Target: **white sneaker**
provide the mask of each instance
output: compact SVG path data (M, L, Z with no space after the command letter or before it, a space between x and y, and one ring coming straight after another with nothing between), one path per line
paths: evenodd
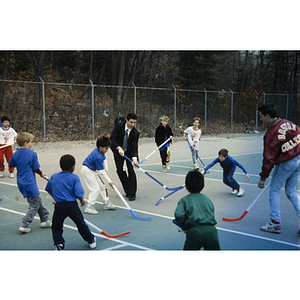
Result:
M50 219L44 222L41 222L40 225L41 227L46 228L51 228L52 224L52 222Z
M104 203L104 207L103 205L104 210L112 210L116 208L116 206L108 200L105 202Z
M4 171L0 171L0 178L4 177Z
M235 189L231 191L231 194L234 195L238 193L238 190Z
M237 194L238 197L242 196L244 193L244 191L241 187L239 191Z
M170 170L170 166L168 162L166 165L167 165L167 170Z
M163 172L166 173L167 171L167 166L165 165L161 166L163 167Z
M19 231L23 233L28 233L32 230L28 227L19 227Z
M194 169L197 170L199 169L199 166L196 162L194 165Z
M91 244L89 244L89 246L91 249L95 249L96 247L96 240L95 237Z
M98 214L98 210L97 212L94 207L91 205L87 205L84 211L84 213L91 214Z
M11 172L9 176L10 178L14 178L15 177L13 172Z

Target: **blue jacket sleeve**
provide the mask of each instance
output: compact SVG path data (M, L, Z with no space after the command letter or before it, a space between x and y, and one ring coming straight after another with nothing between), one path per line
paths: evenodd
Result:
M216 158L213 162L207 165L204 169L204 171L206 171L212 167L217 163L219 162L219 158Z

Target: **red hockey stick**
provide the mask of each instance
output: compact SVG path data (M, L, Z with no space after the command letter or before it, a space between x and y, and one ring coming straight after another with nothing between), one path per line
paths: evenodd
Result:
M102 230L96 226L85 219L85 222L92 227L97 230L103 235L109 238L114 238L126 235L130 233L130 231L115 235L111 235Z
M256 198L251 204L244 212L240 217L231 219L232 218L222 218L223 221L229 222L233 222L238 221L243 219L252 207L259 199L262 195L267 189L269 187L269 183L260 193Z

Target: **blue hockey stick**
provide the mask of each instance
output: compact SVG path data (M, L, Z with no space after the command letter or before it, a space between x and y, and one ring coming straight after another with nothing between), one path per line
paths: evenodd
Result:
M173 223L179 227L180 227L180 229L184 230L188 230L187 229L184 225L180 223L175 219L173 219Z
M186 185L182 185L184 186L181 186L181 188L173 191L165 196L159 199L155 205L156 206L163 200L171 195L179 190L180 190Z
M197 157L203 165L205 169L206 166L205 165L195 150L196 149L192 149L193 146L192 146L188 140L187 138L186 140L189 146L195 153ZM205 173L209 173L207 170Z
M169 188L162 183L147 172L140 167L139 165L135 164L135 166L141 170L141 171L147 175L152 179L158 183L160 185L167 190L172 191L176 190L175 191L179 190L183 188L183 186L181 186L173 188ZM129 161L132 163L132 160L124 154L124 157Z

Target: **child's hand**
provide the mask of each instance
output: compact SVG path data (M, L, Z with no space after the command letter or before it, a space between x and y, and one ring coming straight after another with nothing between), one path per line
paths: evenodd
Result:
M205 170L202 170L201 173L203 176L205 172Z
M174 136L170 136L170 139L174 138L172 137Z
M250 177L247 172L246 177L249 181L250 179Z
M44 177L48 177L47 176L43 171L40 175L43 179L47 179Z
M114 187L114 183L112 182L108 184L112 187L111 188L115 189L114 188L113 185Z
M187 234L187 230L185 230L181 229L183 233Z
M85 205L85 201L82 197L81 199L79 199L82 207L83 206Z

